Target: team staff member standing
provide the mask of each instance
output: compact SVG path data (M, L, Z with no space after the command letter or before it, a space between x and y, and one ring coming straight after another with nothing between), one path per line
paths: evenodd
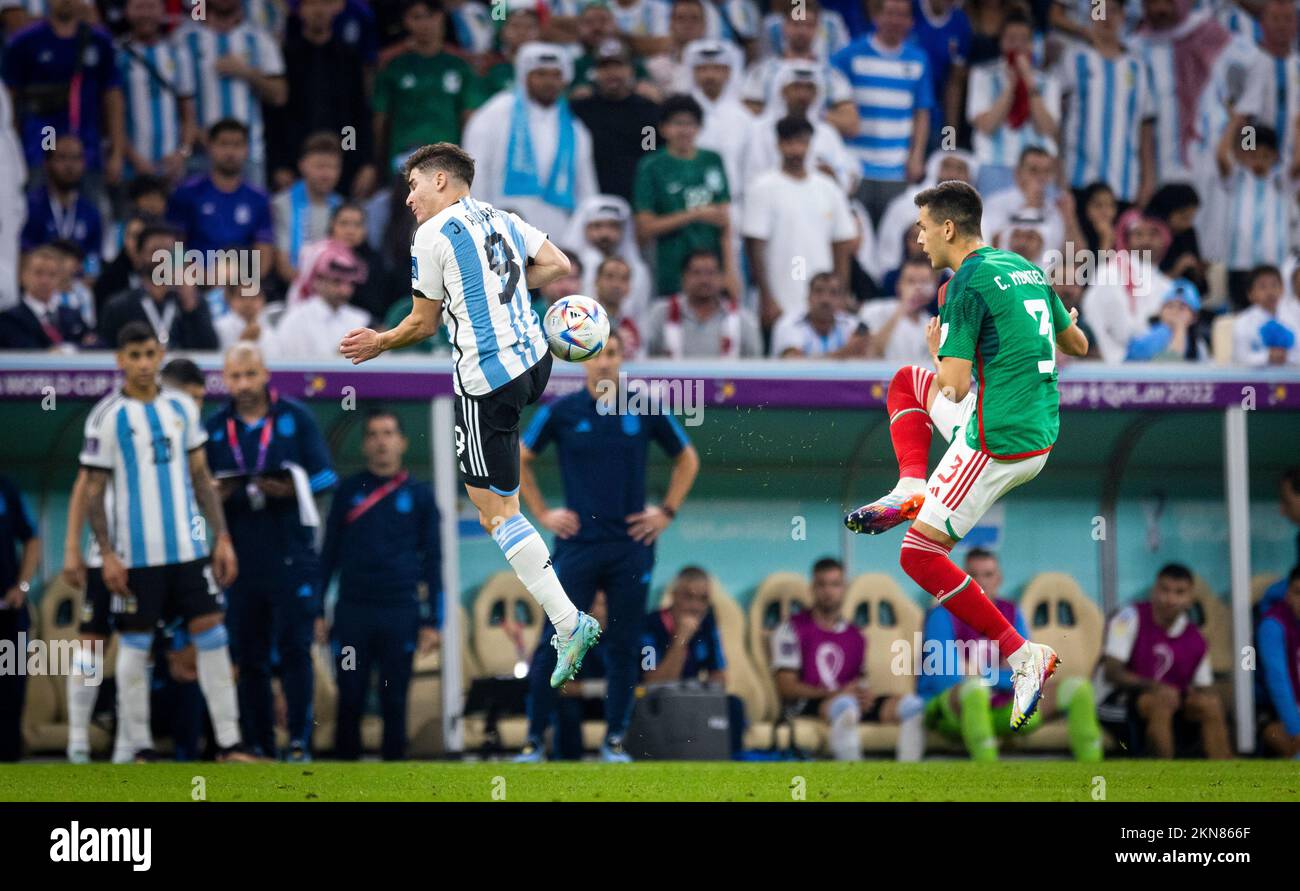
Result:
M277 653L288 713L289 760L309 760L313 679L310 651L315 617L319 614L319 558L315 551L313 529L302 522L294 486L283 467L290 462L304 468L314 494L338 484L326 444L310 411L298 402L280 396L269 388L269 375L259 348L243 341L226 352L222 375L231 399L207 421L207 455L219 484L241 573L227 593L244 736L248 744L270 758L276 754L271 693L272 651Z
M521 444L521 496L541 525L558 535L553 558L561 583L580 610L589 611L598 589L605 591L608 614L605 657L608 680L605 707L607 730L601 754L605 761L630 761L622 746L639 672L639 647L653 565L653 543L673 519L691 489L699 467L699 458L678 421L670 415L617 414L616 389L601 387L618 381L624 347L618 332L612 332L602 352L586 363L586 388L540 409L525 433ZM554 692L546 681L556 660L553 648L539 644L532 661L529 692L530 738L522 759L542 760L540 735L554 707ZM557 448L565 497L564 508L548 508L532 470L533 459L553 441ZM667 492L660 506L646 505L647 449L652 440L674 459ZM549 640L549 624L539 640Z
M412 479L402 463L409 444L399 418L390 411L376 410L366 417L362 447L368 469L342 481L331 503L322 555L322 590L327 589L336 570L340 578L331 636L336 660L339 697L334 757L355 760L361 755L360 723L373 666L378 668L383 725L382 755L385 760L400 760L406 756L407 697L415 649L425 654L437 646L442 588L439 516L430 484ZM419 587L426 588L425 600L420 599Z

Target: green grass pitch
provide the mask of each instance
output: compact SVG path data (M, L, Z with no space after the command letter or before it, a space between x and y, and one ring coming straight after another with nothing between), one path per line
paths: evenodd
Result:
M221 765L207 763L132 765L33 763L0 767L0 801L189 801L200 777L207 801L654 801L659 802L792 801L801 790L806 801L1091 801L1102 777L1107 801L1300 801L1300 773L1293 763L1273 761L1113 761L1092 765L1049 761L1014 761L980 765L958 761L903 764L881 760L844 764L830 762L577 764L517 765L507 762L450 763L442 762Z

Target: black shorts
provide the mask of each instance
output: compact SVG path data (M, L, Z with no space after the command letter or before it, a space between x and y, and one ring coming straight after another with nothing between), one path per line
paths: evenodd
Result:
M113 598L113 623L119 632L152 632L160 621L180 620L186 622L198 617L224 611L224 597L212 574L208 560L204 559L162 566L133 568L128 571L129 596Z
M455 402L455 429L457 456L460 472L467 485L487 489L504 496L516 494L519 487L519 422L523 409L539 400L549 380L553 361L549 350L531 369L489 394L480 397L457 395Z
M107 638L113 632L113 621L111 611L111 594L103 583L102 568L92 567L86 571L86 586L80 618L79 631L83 634L92 634Z

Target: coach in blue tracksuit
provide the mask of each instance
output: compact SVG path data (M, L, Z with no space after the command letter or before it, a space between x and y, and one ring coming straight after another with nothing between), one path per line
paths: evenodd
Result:
M339 694L334 757L353 760L361 755L360 724L373 667L378 669L383 725L382 756L386 760L401 760L406 754L407 699L414 651L427 652L437 645L442 588L439 516L430 485L411 478L402 461L409 444L397 415L377 409L366 417L362 446L368 469L342 482L331 503L322 555L322 578L325 589L337 570L340 579L331 635Z
M681 426L670 414L619 414L615 391L608 386L618 382L623 352L621 339L614 331L600 354L586 363L586 388L540 409L525 432L521 447L521 496L535 519L558 536L553 555L556 572L569 598L581 611L590 612L597 590L605 591L608 615L603 641L607 679L605 710L608 732L600 753L606 761L627 761L623 740L640 671L639 646L652 571L654 541L677 514L694 481L700 463ZM557 656L550 642L554 630L546 622L529 673L529 741L520 760L540 760L542 736L554 709L555 694L548 681ZM565 496L565 508L548 509L531 469L535 456L553 442L557 449ZM659 506L646 506L646 473L649 445L653 440L674 460L667 493Z
M222 374L231 399L207 420L207 459L219 486L241 573L228 592L227 618L233 659L239 669L238 691L241 728L245 744L266 757L276 755L271 689L272 661L278 661L288 714L289 748L284 755L290 760L310 760L313 679L310 648L320 600L319 558L315 551L313 528L303 524L294 485L284 466L295 463L306 473L312 493L319 493L337 484L326 442L308 408L269 389L269 375L258 347L243 341L226 352Z

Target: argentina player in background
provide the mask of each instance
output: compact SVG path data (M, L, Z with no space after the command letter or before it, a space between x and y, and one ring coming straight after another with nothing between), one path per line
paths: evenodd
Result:
M453 143L435 143L414 151L403 167L411 191L406 203L419 224L411 246L412 312L394 328L381 334L367 328L353 329L341 341L340 352L357 364L432 336L445 316L454 350L455 428L457 455L469 498L479 511L481 524L491 533L523 584L540 604L557 633L552 640L558 657L550 682L556 688L573 677L600 634L598 622L575 607L559 581L546 543L519 510L520 467L519 418L524 407L538 401L548 381L553 360L527 292L565 276L571 267L566 257L542 232L512 214L471 198L475 160Z

